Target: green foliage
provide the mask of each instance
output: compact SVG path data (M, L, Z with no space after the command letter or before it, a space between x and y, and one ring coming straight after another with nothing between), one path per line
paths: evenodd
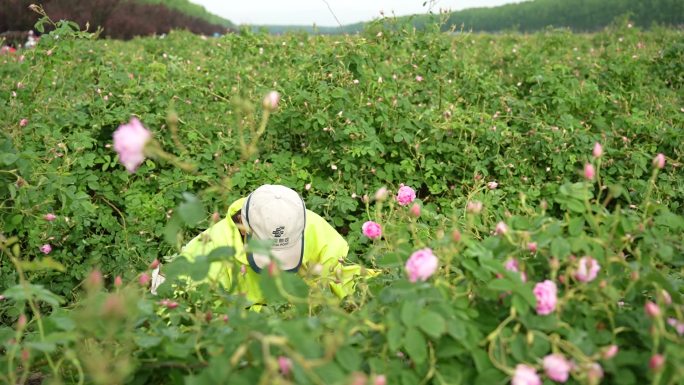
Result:
M341 384L373 381L382 374L392 384L490 384L507 382L517 364L524 363L539 369L544 356L560 352L577 364L568 383L589 384L588 365L600 363L605 373L602 384L680 383L684 378L682 336L668 319L683 322L683 213L681 91L675 66L662 59L675 56L683 32L660 29L649 32L623 27L588 36L553 30L533 35L455 36L439 33L436 25L418 31L406 25L372 25L361 37L273 36L245 32L207 40L185 33L172 33L165 40L92 41L63 24L64 29L47 37L21 61L9 55L0 70L0 106L3 112L0 164L0 320L0 378L9 383L25 382L29 375L64 383L266 383ZM356 293L340 302L328 291L306 285L300 275L275 273L260 282L269 304L255 311L241 294L202 279L213 264L232 259L233 249L218 249L192 261L178 257L164 267L168 278L155 297L137 283L151 261L167 256L211 223L210 211L225 214L230 203L263 183L285 183L301 192L307 204L348 236L352 261L383 270L379 276L358 281ZM134 175L125 172L111 146L112 131L137 115L169 156L148 158ZM429 246L439 258L439 271L426 282L409 283L403 266L413 251ZM422 212L418 219L393 199L375 203L371 197L383 184L395 192L401 182L416 189ZM549 279L558 285L558 305L550 315L538 315L534 284ZM596 279L583 283L577 276L581 256L592 256L601 266ZM281 93L280 107L267 119L260 120L262 95L273 88ZM383 239L371 241L361 236L361 224L371 219L383 226ZM584 181L579 172L587 161L595 164L597 179ZM656 353L667 358L661 371L649 370L648 361ZM667 156L665 169L654 169L651 161L658 152ZM648 300L657 304L661 314L650 318L643 309ZM601 159L590 156L595 141L604 145ZM612 360L603 356L612 343L621 349ZM47 242L54 248L47 259L38 249ZM508 232L493 233L498 222L506 222ZM518 262L517 272L505 267L510 258ZM467 208L475 201L483 202L482 211Z

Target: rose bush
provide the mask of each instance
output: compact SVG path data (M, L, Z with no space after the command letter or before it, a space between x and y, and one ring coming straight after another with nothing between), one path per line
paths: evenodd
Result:
M208 40L177 31L163 40L92 41L67 22L21 61L8 57L0 68L2 107L6 111L0 144L0 219L0 377L3 382L124 383L472 384L564 382L572 384L674 384L683 381L681 257L684 253L681 169L682 109L679 91L663 78L661 52L681 39L681 31L646 31L618 26L590 36L552 30L532 35L450 35L398 25L373 25L360 37L268 36L246 32ZM302 193L309 208L322 214L348 236L352 260L382 270L380 276L358 283L356 294L339 303L331 293L307 287L297 274L276 274L261 283L269 304L259 312L247 310L245 299L207 281L184 287L182 275L201 282L211 263L227 255L212 252L194 261L164 259L227 209L231 201L265 182L288 184ZM129 163L113 149L113 133L135 115L155 137L154 157ZM167 281L154 297L148 290L155 261L163 261ZM368 217L382 224L382 238L370 242L361 230Z

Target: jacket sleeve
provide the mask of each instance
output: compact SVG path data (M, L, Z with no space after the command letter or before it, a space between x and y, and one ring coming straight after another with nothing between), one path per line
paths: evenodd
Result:
M305 234L308 254L310 254L307 263L310 267L316 264L320 264L322 268L320 273L321 279L326 279L329 287L339 298L343 298L354 292L355 283L363 274L363 268L359 265L345 263L349 248L348 244L344 238L324 219L315 213L307 211L307 229Z

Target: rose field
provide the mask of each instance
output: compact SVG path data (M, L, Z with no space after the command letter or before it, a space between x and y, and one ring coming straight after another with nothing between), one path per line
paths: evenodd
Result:
M62 21L33 49L0 55L0 384L436 384L683 384L684 376L684 30L657 28L645 30L622 19L598 34L578 34L552 29L532 34L441 33L437 24L420 30L389 20L370 24L362 34L350 36L272 35L244 31L212 39L181 32L123 42L96 37ZM231 265L233 277L243 273L230 248L217 249L192 261L180 256L182 246L227 213L229 205L264 183L287 185L300 193L309 209L321 215L342 234L351 247L345 262L365 266L353 293L340 301L327 287L340 273L321 274L320 266L304 266L296 275L270 267L259 283L268 305L252 309L244 295L205 278L212 263ZM160 261L167 281L150 294L151 271ZM139 154L124 153L121 142L124 129Z

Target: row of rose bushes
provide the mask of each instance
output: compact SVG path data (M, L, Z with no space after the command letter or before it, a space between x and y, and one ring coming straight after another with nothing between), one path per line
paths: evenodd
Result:
M666 254L648 249L652 243L681 253L684 218L651 201L643 202L642 211L631 209L608 210L592 195L597 191L603 148L597 142L592 150L593 162L584 165L584 181L563 187L575 190L571 198L584 201L584 207L570 209L563 221L546 216L543 207L489 225L483 216L483 202L470 201L462 225L443 223L441 228L421 232L422 220L430 216L410 186L401 185L395 195L383 188L367 199L375 209L360 231L370 240L368 258L383 268L383 276L359 282L356 295L340 304L326 292L307 287L299 276L270 269L261 286L270 304L259 313L246 310L245 299L204 283L189 289L178 276L189 274L201 282L214 253L191 264L181 258L164 267L171 285L162 285L156 298L148 293L150 277L146 271L128 285L118 276L110 289L105 291L102 273L95 269L84 283L86 295L72 312L55 311L43 320L35 310L38 300L55 306L57 297L25 281L5 293L7 299L30 305L32 316L22 311L7 343L7 380L23 382L30 373L96 383L217 383L342 383L346 384L493 383L510 379L511 385L540 385L543 377L558 383L679 383L684 377L681 367L684 318L676 272ZM131 173L149 156L159 156L159 149L150 150L152 134L135 119L114 132L114 148ZM663 153L653 158L653 173L648 185L655 188L658 172L666 168ZM55 220L55 214L47 213L44 220ZM148 269L159 266L155 259Z
M377 31L339 42L294 36L277 39L247 34L207 42L182 34L169 37L168 45L146 39L130 43L74 41L62 30L59 39L45 37L31 56L2 68L12 118L2 156L3 206L2 270L3 286L0 369L9 384L43 376L75 383L367 383L537 383L544 379L574 383L676 383L682 380L681 231L680 156L676 93L659 76L658 49L674 39L669 31L651 35L628 29L587 37L558 34L463 39L401 29ZM277 274L261 283L270 305L258 313L245 310L244 298L205 283L179 292L163 287L155 298L147 292L148 276L138 271L155 259L174 252L183 229L190 238L232 199L265 180L303 187L307 204L345 230L358 260L383 270L382 276L359 283L357 294L340 304L324 291L308 288L297 275ZM180 258L166 267L171 283L181 273L201 281L216 254L189 263ZM127 125L143 135L133 141L133 149L150 151L146 160L116 139L111 147L112 132L133 113L141 120ZM275 78L284 100L268 96L263 111L231 96L226 90L255 99L273 86ZM266 129L252 117L279 107ZM372 193L383 184L397 187L396 196L383 201L386 192ZM509 78L475 76L490 71L508 71ZM184 191L199 192L208 212ZM124 161L137 174L127 174L117 162ZM566 50L568 42L575 42L579 50ZM274 53L264 60L260 48ZM207 108L198 115L198 100ZM339 63L341 49L349 60ZM147 135L143 123L157 132Z
M652 154L664 153L672 167L661 173L653 197L680 214L684 191L679 179L682 116L677 83L676 47L682 33L665 29L646 33L623 25L596 35L573 35L561 30L531 35L448 35L408 28L372 26L361 37L259 36L248 31L207 41L189 34L173 33L166 40L142 39L126 42L73 39L64 27L59 31L60 40L46 34L36 50L2 57L0 94L8 114L2 125L0 171L0 214L5 235L19 237L30 259L40 259L49 242L50 256L66 267L66 272L38 271L30 276L73 301L76 288L94 265L102 269L108 281L146 265L151 258L168 255L210 223L208 214L194 226L184 227L180 240L172 239L166 226L186 191L203 194L208 212L224 212L228 203L266 182L283 183L303 193L309 207L328 218L350 241L353 258L364 262L364 242L360 235L365 205L363 198L383 185L410 184L436 217L427 219L430 226L467 205L471 197L491 185L499 186L482 198L489 221L507 215L508 201L523 193L529 205L547 201L549 213L558 218L571 200L557 201L560 186L574 179L589 155L584 149L599 141L610 159L601 165L601 186L610 208L627 206L644 199ZM121 171L111 148L112 132L133 114L155 130L155 138L168 152L196 166L195 174L187 174L165 162L149 159L140 166L146 173L132 176ZM280 92L282 108L273 117L257 150L251 148L249 162L241 163L240 137L253 134L244 125L262 111L244 109L244 100L258 100L273 87ZM0 288L18 278L9 264L0 262ZM41 218L49 210L60 218L48 223ZM175 131L167 119L175 113ZM210 188L217 180L227 189Z

